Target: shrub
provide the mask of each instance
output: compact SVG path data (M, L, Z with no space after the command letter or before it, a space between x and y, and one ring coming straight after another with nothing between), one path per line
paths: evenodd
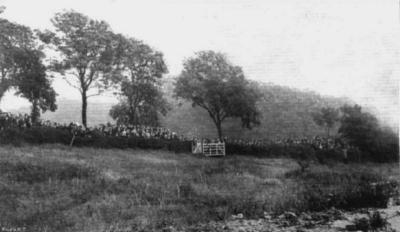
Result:
M316 158L320 164L327 164L336 161L346 161L344 158L343 152L340 150L333 149L330 149L326 150L317 150L315 153Z
M343 209L351 209L369 207L386 207L389 200L393 195L396 189L397 182L387 182L380 176L376 174L367 172L358 172L344 173L332 171L307 171L302 173L298 172L293 172L286 174L286 177L294 178L301 182L303 189L299 197L303 198L303 207L308 210L315 211L325 210L333 207Z
M20 136L21 134L18 130L13 128L14 129L7 128L9 129L2 130L0 134L0 143L3 144L8 144L17 145L17 146L21 144L22 140Z
M373 212L371 216L369 213L368 218L362 217L364 218L359 218L355 219L354 224L354 230L366 232L371 231L376 231L379 229L386 228L388 224L387 220L381 216L381 215L378 211Z
M362 161L363 157L365 159L363 156L363 155L359 149L352 147L349 149L348 149L347 153L348 161L353 162L358 162Z

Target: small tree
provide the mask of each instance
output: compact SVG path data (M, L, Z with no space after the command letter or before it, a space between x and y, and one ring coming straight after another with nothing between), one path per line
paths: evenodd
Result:
M343 138L347 140L350 144L359 148L363 153L376 161L383 162L394 161L398 161L399 144L398 135L389 129L385 129L380 126L376 117L368 112L362 112L362 108L358 105L352 106L344 105L341 109L343 115L341 119L341 125L339 129L339 132Z
M219 138L222 139L222 124L226 118L240 118L242 122L242 126L251 129L254 124L259 124L259 114L256 105L260 95L256 89L251 87L250 83L245 78L242 69L229 63L223 54L212 51L203 51L197 53L195 57L189 59L184 62L184 69L178 78L175 87L175 95L192 102L193 106L199 106L206 110L216 126Z
M54 60L52 66L54 71L59 72L70 85L79 90L82 100L82 123L86 128L87 124L87 99L92 96L99 95L108 85L108 77L112 72L116 54L113 54L117 51L118 41L107 23L103 21L94 20L80 13L73 11L65 11L67 12L57 13L51 21L56 29L55 33L48 31L40 34L40 38L44 42L54 45L55 50L59 52L59 59ZM88 94L92 90L96 90L94 94Z
M330 135L330 131L334 128L335 124L339 121L339 110L336 109L331 107L324 107L320 109L320 111L314 113L313 115L313 119L315 123L319 126L324 127L326 131L328 138Z
M376 118L372 115L368 113L362 111L362 107L358 105L350 106L346 105L341 108L342 115L341 122L341 126L339 129L339 133L341 133L342 137L346 138L351 144L364 149L370 145L374 138L377 134L378 126L378 122Z
M125 101L120 101L119 103L113 106L110 110L109 115L120 125L138 125L159 126L160 124L159 119L160 107L155 106L148 104L141 105L136 108L135 113L136 116L132 117L132 111L130 105ZM166 114L166 111L163 111L162 114ZM133 118L136 121L132 121Z
M168 108L167 103L162 94L160 80L163 74L167 72L167 68L163 59L162 53L155 51L150 47L142 42L131 38L120 36L120 43L119 48L121 51L119 58L119 63L118 71L120 75L114 77L113 80L117 85L119 90L117 94L121 97L120 103L112 108L109 115L120 123L127 124L135 124L158 125L158 113L166 114Z
M40 109L44 114L47 110L54 111L57 109L56 103L56 94L54 90L51 86L50 81L46 77L46 70L45 66L41 63L41 56L43 55L40 51L30 50L26 50L15 56L15 60L20 70L16 79L16 83L17 90L16 94L28 99L32 105L31 110L31 114L32 122L35 123L37 122L41 114Z

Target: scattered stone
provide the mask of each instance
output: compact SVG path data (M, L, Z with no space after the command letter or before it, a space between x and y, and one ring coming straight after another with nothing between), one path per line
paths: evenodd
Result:
M291 225L296 224L298 223L298 219L296 214L292 212L288 212L284 214L284 217Z
M263 214L263 218L267 220L271 220L272 218L272 217L269 213L265 212Z
M349 221L347 220L337 220L335 221L331 224L332 229L333 228L340 229L346 229L347 225L348 226L353 224Z
M244 219L243 214L232 215L231 220L211 222L190 227L191 230L184 229L181 231L202 232L257 232L261 231L270 232L327 232L350 231L354 231L365 230L364 225L370 226L369 222L364 224L359 222L361 221L370 219L371 213L376 211L364 211L360 210L358 213L352 212L346 212L335 209L331 209L324 212L302 213L298 216L293 212L287 212L277 217L273 217L268 213L264 211L264 218L261 219L251 220ZM387 219L389 214L393 220L398 219L400 222L400 207L396 208L378 210L380 213L384 211L391 211L384 214ZM399 228L392 226L397 222L393 221L393 225L388 225L387 227L377 229L376 232L391 231L400 231ZM359 212L368 212L368 214L364 214ZM396 230L389 230L392 228Z
M296 232L306 232L306 230L301 228L297 228Z
M351 231L358 231L357 227L355 226L357 225L351 224L349 226L348 224L345 228L346 230Z
M312 220L312 219L311 215L310 215L306 213L303 213L300 215L303 220L307 220L308 221Z
M275 178L268 178L264 179L264 184L267 185L282 185L282 183L279 179Z
M242 218L244 217L242 213L240 213L236 215L232 215L232 219L236 220L240 219L244 219Z

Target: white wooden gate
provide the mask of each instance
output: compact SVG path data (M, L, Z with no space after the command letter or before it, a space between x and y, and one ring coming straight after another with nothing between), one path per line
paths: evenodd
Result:
M211 156L225 156L225 143L223 142L209 143L201 141L195 141L192 145L192 153L195 154L203 154L208 157Z
M225 143L223 142L219 142L221 143L203 143L202 153L206 156L225 156Z

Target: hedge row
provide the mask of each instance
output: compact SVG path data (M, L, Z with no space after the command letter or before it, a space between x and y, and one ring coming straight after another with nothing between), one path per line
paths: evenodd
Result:
M384 163L385 162L399 162L399 147L395 144L390 144L383 146L377 147L375 152L364 152L354 147L347 149L346 156L342 149L316 149L309 144L286 145L280 144L271 144L267 146L257 146L234 144L227 143L226 146L226 153L229 154L252 155L263 157L286 157L305 160L314 160L323 163L331 161L350 162L366 162L364 161Z
M179 153L182 152L191 152L191 142L189 141L170 140L150 138L150 139L139 137L120 137L97 135L90 137L76 137L73 142L73 146L80 147L111 148L118 148L123 149L130 148L153 149L165 149ZM31 127L33 128L13 129L7 129L0 132L0 144L10 144L19 145L23 143L35 144L56 143L67 145L70 145L72 139L72 135L68 130L55 128L43 127Z
M285 157L303 160L314 160L323 163L330 160L348 162L374 161L375 162L389 162L398 161L398 148L388 149L373 155L360 152L358 149L348 149L346 159L344 156L343 150L339 149L319 150L314 149L311 145L293 145L287 146L279 144L273 144L266 146L257 146L226 143L226 154L249 155L272 158L273 157ZM118 148L123 149L130 148L153 149L164 149L178 153L183 152L191 153L191 141L183 141L176 139L169 140L165 139L134 137L125 137L105 136L100 134L96 134L89 137L81 137L77 136L73 142L73 146L82 147L111 148ZM29 128L12 128L0 131L0 144L10 144L19 145L22 143L38 144L51 143L58 143L68 145L70 144L72 137L71 133L65 129L46 127L33 127Z

